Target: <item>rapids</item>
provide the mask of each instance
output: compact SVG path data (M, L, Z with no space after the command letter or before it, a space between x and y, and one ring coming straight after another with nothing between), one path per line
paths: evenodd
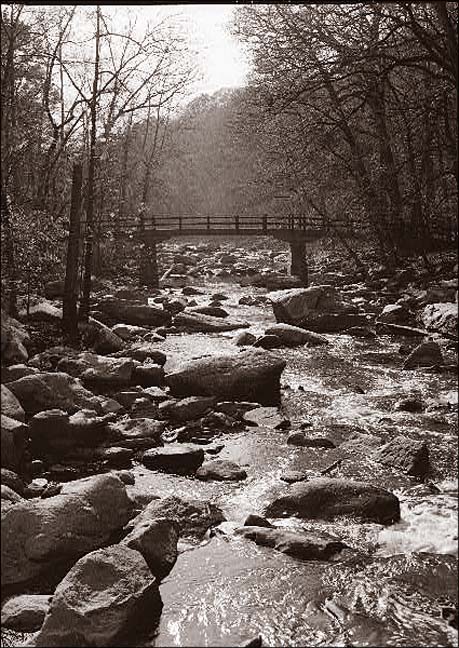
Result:
M281 349L288 363L282 378L282 409L294 424L307 419L337 444L336 450L291 447L284 442L288 433L252 427L242 433L224 434L218 441L226 445L218 457L237 461L245 466L249 477L240 483L202 482L192 478L155 474L137 465L135 491L164 496L172 493L213 499L223 510L228 521L198 546L184 544L174 569L160 586L164 606L157 632L143 641L142 646L236 646L261 635L264 645L287 646L414 646L456 646L458 633L441 618L441 605L457 604L457 426L456 378L452 373L434 374L422 370L401 372L402 356L397 352L404 338L383 336L370 341L339 334L329 336L328 347ZM287 486L279 478L286 469L320 471L339 458L344 458L334 475L370 481L394 491L401 501L401 522L390 527L349 521L313 522L286 519L277 523L296 528L321 528L342 539L352 548L350 554L332 563L303 562L232 535L230 531L250 513L259 513L268 500ZM343 453L338 446L355 430L384 437L395 431L428 441L433 468L433 487L373 462L363 451ZM214 353L236 353L238 349L232 342L233 333L213 334L169 335L162 347L168 356L168 370L184 358ZM244 306L236 304L242 294L264 294L263 290L216 283L214 290L229 295L223 305L234 319L251 321L251 332L260 333L274 320L270 305ZM420 396L432 408L424 414L393 411L394 402L408 395Z

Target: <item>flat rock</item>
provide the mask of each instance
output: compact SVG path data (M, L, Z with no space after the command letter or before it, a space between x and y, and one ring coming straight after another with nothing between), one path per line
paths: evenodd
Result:
M201 313L189 312L182 312L174 316L173 325L177 327L185 328L186 330L204 332L220 332L236 330L240 328L244 328L249 326L249 324L245 322L241 322L229 321L226 319L209 315L205 315Z
M204 461L204 452L202 448L197 448L179 444L175 444L159 448L154 448L149 450L143 454L142 461L147 468L164 472L176 474L194 474Z
M162 607L157 583L142 555L138 552L124 545L113 545L106 548L94 551L81 558L71 569L57 587L43 625L34 642L34 646L55 647L82 645L87 646L114 646L128 630L136 630L141 619L144 625L146 617L154 626Z
M3 628L7 628L18 632L31 633L40 629L50 606L53 595L27 594L10 597L2 606L1 613L1 624Z
M209 397L191 396L180 400L166 401L159 405L159 413L161 417L180 422L184 422L202 417L216 402L215 397Z
M304 329L300 327L282 323L267 328L265 332L266 335L275 335L280 339L283 345L290 346L299 346L307 344L309 346L325 345L329 343L328 339L323 336Z
M281 528L270 528L255 526L244 526L235 530L235 533L243 536L248 539L254 541L257 545L269 547L291 556L305 560L319 560L326 561L337 554L347 546L344 543L323 533L307 532L296 532Z
M33 415L40 411L57 408L62 409L69 413L73 413L82 408L99 410L99 403L96 397L91 392L84 388L79 380L61 372L43 372L33 375L26 376L8 384L9 388L17 398L27 415Z
M277 407L257 407L259 408L252 409L248 411L243 415L243 419L247 424L262 427L266 427L280 430L284 430L290 427L290 421L282 415Z
M134 368L134 364L131 358L112 358L88 352L84 352L73 358L64 358L57 363L57 371L64 371L77 378L81 378L83 382L95 387L101 387L105 386L116 387L130 384L132 381L132 376Z
M264 405L268 405L280 400L280 376L286 364L286 360L272 353L251 349L242 351L234 355L211 356L188 361L166 376L166 382L174 395L179 396L199 395L214 396L231 400L254 400Z
M288 435L287 440L287 444L292 445L304 447L319 448L331 449L336 447L334 443L330 439L323 437L310 437L301 431L293 431Z
M372 458L381 463L395 467L410 475L422 478L426 477L429 471L429 454L426 442L412 439L402 435L401 434L379 448L373 453Z
M143 327L134 325L124 324L117 324L111 328L111 331L123 340L128 341L137 338L149 333L151 329Z
M118 323L122 323L143 326L160 326L170 324L171 318L170 313L161 308L156 307L121 299L111 297L98 301L97 308L107 314L110 318Z
M197 307L192 307L187 310L187 312L192 313L198 313L213 316L211 317L225 318L229 316L228 312L222 308L217 306L195 306Z
M222 481L239 481L245 479L247 475L246 471L233 461L219 459L206 462L197 470L196 475L197 478L203 481L213 480Z
M285 494L277 498L266 507L265 516L273 517L297 516L303 518L319 518L326 519L341 515L353 517L361 521L371 521L383 524L390 524L400 519L400 507L398 498L389 491L361 482L323 477L291 485Z

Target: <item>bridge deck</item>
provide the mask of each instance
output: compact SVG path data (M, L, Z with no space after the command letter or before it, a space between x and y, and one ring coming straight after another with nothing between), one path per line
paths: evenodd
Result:
M312 240L322 237L330 228L321 217L281 216L247 216L231 215L227 216L187 215L145 215L143 216L128 216L121 219L105 217L100 224L105 228L111 228L119 235L133 236L137 238L150 239L164 239L179 235L186 236L202 236L216 235L233 236L237 235L252 236L269 235L286 240L291 240L297 238L304 240ZM333 224L333 228L352 229L354 224L344 220Z

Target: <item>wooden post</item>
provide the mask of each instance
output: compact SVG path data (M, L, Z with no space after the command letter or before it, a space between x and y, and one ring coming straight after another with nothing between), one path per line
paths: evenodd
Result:
M82 163L74 163L73 168L70 214L69 234L67 251L65 280L64 285L62 328L65 336L68 337L69 342L75 342L78 337L78 323L77 310L78 288L78 273L80 242L81 200L82 176Z
M142 284L152 288L159 288L159 280L157 258L157 242L149 238L145 238L144 241L141 275L141 282Z
M290 241L291 261L291 275L298 276L301 280L305 288L308 286L308 267L306 253L306 242L300 239L295 241Z

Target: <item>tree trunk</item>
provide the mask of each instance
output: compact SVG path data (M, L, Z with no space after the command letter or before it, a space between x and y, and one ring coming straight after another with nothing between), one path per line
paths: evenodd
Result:
M88 321L90 308L91 280L93 255L94 233L94 204L95 182L96 134L97 100L99 73L99 53L100 31L100 7L98 4L97 9L96 34L94 76L90 110L91 123L90 140L87 191L86 226L83 284L83 290L80 308L79 316L82 321Z
M76 163L73 167L72 189L71 196L70 219L68 246L67 252L65 281L63 303L63 318L62 323L64 335L67 337L70 343L76 342L78 338L78 324L77 309L78 287L79 244L80 232L81 206L82 168L81 163Z

